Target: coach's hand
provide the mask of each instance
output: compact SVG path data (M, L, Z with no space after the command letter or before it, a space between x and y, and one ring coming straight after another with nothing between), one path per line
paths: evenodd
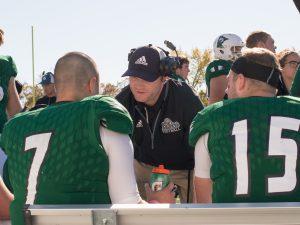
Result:
M172 204L175 203L175 194L173 190L174 188L174 184L171 182L169 185L160 191L152 191L149 184L147 182L145 185L145 189L148 203L168 203Z

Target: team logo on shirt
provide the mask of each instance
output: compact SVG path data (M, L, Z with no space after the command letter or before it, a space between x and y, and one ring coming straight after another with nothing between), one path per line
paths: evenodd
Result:
M140 119L136 125L136 128L140 128L143 127L142 119L141 121Z
M176 122L171 121L171 119L167 118L166 117L162 123L161 122L162 128L162 132L166 134L168 133L172 133L177 132L181 130L179 122L175 121Z
M1 102L4 96L4 92L2 87L0 85L0 100Z

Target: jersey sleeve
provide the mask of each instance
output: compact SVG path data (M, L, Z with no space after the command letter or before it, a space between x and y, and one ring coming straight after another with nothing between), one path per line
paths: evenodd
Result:
M205 74L205 79L206 85L208 89L208 97L210 94L210 80L213 78L220 77L218 76L226 75L228 74L231 67L231 65L228 61L222 60L214 60L207 66Z
M12 57L10 56L8 56L8 74L9 78L12 77L16 77L18 72L17 69L16 65Z
M212 62L207 66L207 67L206 71L205 76L206 81L208 81L213 78L223 75L227 75L229 72L231 66L230 63L224 60L216 60ZM209 83L210 82L207 82L207 86Z
M300 67L299 67L294 79L290 92L291 96L300 97Z
M97 121L100 121L100 125L101 125L109 130L124 134L132 134L133 130L133 123L131 118L128 112L125 107L121 105L118 101L110 97L106 96L101 96L100 97L96 97L94 98L95 106L94 104ZM94 124L99 127L98 124Z
M0 58L0 64L1 82L1 86L7 87L9 86L9 82L11 78L12 77L16 77L17 75L17 69L14 61L11 56L3 56L1 57Z
M3 80L4 78L7 83L9 81L11 77L16 77L18 72L17 69L16 65L12 57L10 56L6 56L1 58L1 64L0 66L2 67L1 70L3 74L1 74Z
M199 112L197 114L193 120L190 127L189 142L189 144L193 147L195 147L196 143L197 143L199 138L203 135L207 133L209 133L210 127L210 112L212 108L213 105L211 105Z

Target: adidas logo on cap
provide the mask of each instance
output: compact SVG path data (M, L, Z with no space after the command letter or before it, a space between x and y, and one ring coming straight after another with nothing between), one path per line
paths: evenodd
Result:
M135 61L135 64L139 64L143 65L148 66L148 64L146 60L145 56L143 56L141 57Z

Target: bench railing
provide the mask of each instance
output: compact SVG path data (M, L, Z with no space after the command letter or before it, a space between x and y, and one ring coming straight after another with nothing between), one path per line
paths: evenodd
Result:
M176 225L213 224L217 225L226 224L278 224L282 225L293 224L300 224L300 203L241 203L235 204L158 204L132 205L126 204L104 205L35 205L29 206L25 212L27 225Z

